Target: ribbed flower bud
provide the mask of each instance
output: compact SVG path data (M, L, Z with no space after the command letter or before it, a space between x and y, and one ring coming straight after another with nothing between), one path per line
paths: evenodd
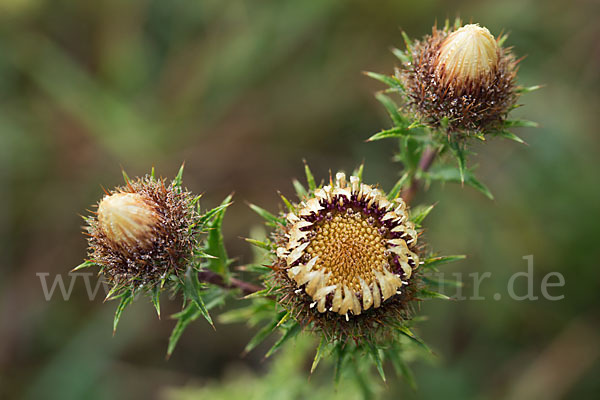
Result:
M163 179L147 176L134 180L128 180L126 186L116 188L103 197L99 203L96 215L86 219L89 238L89 259L91 263L101 266L103 274L116 287L151 288L157 285L162 286L170 275L184 274L198 244L198 232L197 223L199 216L195 206L197 198L181 188L180 183L174 182L170 184Z
M496 68L498 60L498 49L495 38L492 36L487 28L483 28L476 24L468 24L449 35L442 44L436 62L436 70L447 84L454 81L458 84L464 83L469 80L474 80L479 79L488 75Z
M122 246L148 248L152 243L156 236L155 230L160 221L160 215L155 211L157 205L150 200L137 193L116 193L114 194L105 196L98 206L98 221L99 227L104 233L108 239L118 246Z
M454 30L448 26L441 30L434 27L431 35L425 36L422 40L411 43L404 56L404 63L399 75L405 85L407 98L406 107L408 112L416 115L419 121L436 129L442 128L459 138L467 136L472 132L479 134L500 129L507 114L517 101L516 82L517 62L510 51L500 45L501 41L493 37L489 30L476 24L470 24L460 27L458 23Z

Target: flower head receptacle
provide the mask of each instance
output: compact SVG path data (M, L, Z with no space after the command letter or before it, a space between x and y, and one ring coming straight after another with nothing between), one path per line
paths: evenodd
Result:
M386 329L397 323L410 319L414 294L418 284L419 248L417 244L419 234L409 216L406 204L401 198L390 199L378 188L362 183L358 176L347 177L341 171L330 184L316 188L291 211L285 214L285 222L274 233L275 248L273 272L267 285L276 289L278 302L302 325L323 333L329 340L377 341L386 336Z

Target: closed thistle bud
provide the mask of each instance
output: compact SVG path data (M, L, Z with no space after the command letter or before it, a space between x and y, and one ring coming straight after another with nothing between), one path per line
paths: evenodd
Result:
M475 24L469 24L455 31L446 38L441 45L438 57L435 62L436 66L436 71L445 82L445 84L453 83L456 85L465 84L469 81L473 81L484 78L493 72L497 65L498 59L498 49L496 41L487 28L483 28Z
M137 246L141 248L147 248L151 246L158 233L156 230L161 220L160 215L156 212L157 205L148 198L138 193L116 193L114 194L105 196L98 206L98 227L105 234L107 239L114 244L115 247L120 248L124 247L133 248Z
M193 259L194 252L199 246L198 229L196 225L199 215L196 206L198 198L181 188L180 184L175 181L171 184L162 179L155 179L152 175L134 180L127 180L127 185L113 189L100 201L95 216L85 218L89 237L89 263L100 266L102 273L114 287L135 290L140 288L151 289L158 285L162 287L173 275L181 278Z
M422 122L434 128L442 128L458 137L467 136L470 132L483 133L501 128L507 114L514 106L518 97L516 83L517 62L509 49L501 47L502 38L495 39L487 29L476 24L469 24L453 30L448 26L441 30L434 27L432 34L412 43L406 53L406 59L400 72L400 77L404 84L408 98L407 110L417 115Z

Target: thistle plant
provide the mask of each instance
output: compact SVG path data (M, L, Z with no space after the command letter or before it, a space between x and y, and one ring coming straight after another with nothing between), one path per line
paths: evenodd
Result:
M224 289L234 285L225 281L227 265L230 261L226 254L220 229L224 214L232 198L226 198L220 206L203 212L200 207L200 195L194 195L182 186L183 165L172 182L156 177L154 170L148 175L131 180L124 172L125 185L106 191L91 216L83 217L87 225L83 228L88 237L89 250L88 259L73 270L96 267L111 286L106 300L119 299L119 304L115 314L113 330L115 330L125 308L140 294L149 295L160 318L160 297L163 292L170 292L172 296L183 293L184 310L175 316L178 321L169 344L168 355L172 351L184 328L189 322L202 316L212 325L212 320L207 309L224 298L228 291ZM219 282L209 290L198 277L202 274L204 279ZM207 307L204 298L211 299Z
M375 95L389 113L394 126L372 136L367 140L396 139L398 147L393 159L401 163L400 179L386 192L376 183L363 182L363 164L350 174L340 171L319 182L305 163L306 186L293 180L297 200L281 196L281 211L272 213L254 204L250 207L264 219L269 231L268 235L246 239L256 248L256 261L236 268L254 275L254 282L244 282L235 277L224 244L221 226L230 197L214 210L201 211L198 197L182 188L182 170L171 183L151 175L133 180L126 177L126 185L107 192L91 217L85 217L89 239L89 259L77 268L97 266L113 287L108 297L121 299L115 317L115 329L123 310L139 292L150 296L160 316L159 295L166 291L182 298L182 311L174 316L177 320L167 351L170 355L187 324L202 316L212 324L208 310L228 299L245 297L245 304L218 316L222 323L241 321L260 328L245 348L248 353L272 334L280 335L266 354L267 358L302 334L315 346L311 374L322 361L333 366L336 381L349 374L366 395L373 392L371 374L377 372L384 381L387 361L413 386L414 380L407 364L414 354L430 356L431 351L415 332L420 302L432 298L449 299L434 289L441 285L428 274L443 264L464 258L464 256L439 256L425 238L423 222L434 206L411 204L422 183L441 181L466 183L492 199L491 191L475 177L473 168L467 167L469 148L474 141L502 137L523 143L510 129L519 126L535 126L532 122L509 118L521 94L538 88L518 86L516 79L519 61L505 44L507 35L493 37L487 28L457 20L416 41L403 33L406 49L392 51L401 61L393 74L366 73L388 87Z
M452 25L447 19L443 28L433 27L432 33L419 40L412 40L403 32L406 49L394 49L393 54L402 62L391 76L367 71L367 75L385 84L387 88L375 96L389 113L394 126L372 135L368 140L373 141L392 138L399 140L399 149L394 158L403 164L404 170L398 186L408 184L403 195L410 203L418 181L447 181L470 185L489 198L493 198L491 191L475 177L473 168L466 166L470 147L473 141L486 141L490 138L500 137L521 143L525 142L510 130L516 127L536 127L536 123L526 120L509 118L510 112L519 106L518 101L521 94L537 90L539 86L524 87L517 84L516 76L520 59L516 59L511 48L503 46L509 37L504 34L494 38L488 29L475 24L462 25L462 20L456 19ZM435 163L440 158L445 160L449 158L456 159L456 168L447 162Z

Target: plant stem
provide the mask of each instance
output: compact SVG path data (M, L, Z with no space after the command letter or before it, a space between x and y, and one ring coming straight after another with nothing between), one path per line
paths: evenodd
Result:
M437 148L427 147L423 152L419 161L418 170L425 172L429 170L433 163L438 152ZM401 196L407 204L410 204L413 198L417 192L420 184L420 180L413 175L411 179L411 183L409 187L401 192Z
M221 287L227 289L240 289L244 295L247 295L264 289L263 287L247 282L233 278L230 278L228 283L221 275L209 270L205 270L198 273L198 277L200 281L213 284Z

